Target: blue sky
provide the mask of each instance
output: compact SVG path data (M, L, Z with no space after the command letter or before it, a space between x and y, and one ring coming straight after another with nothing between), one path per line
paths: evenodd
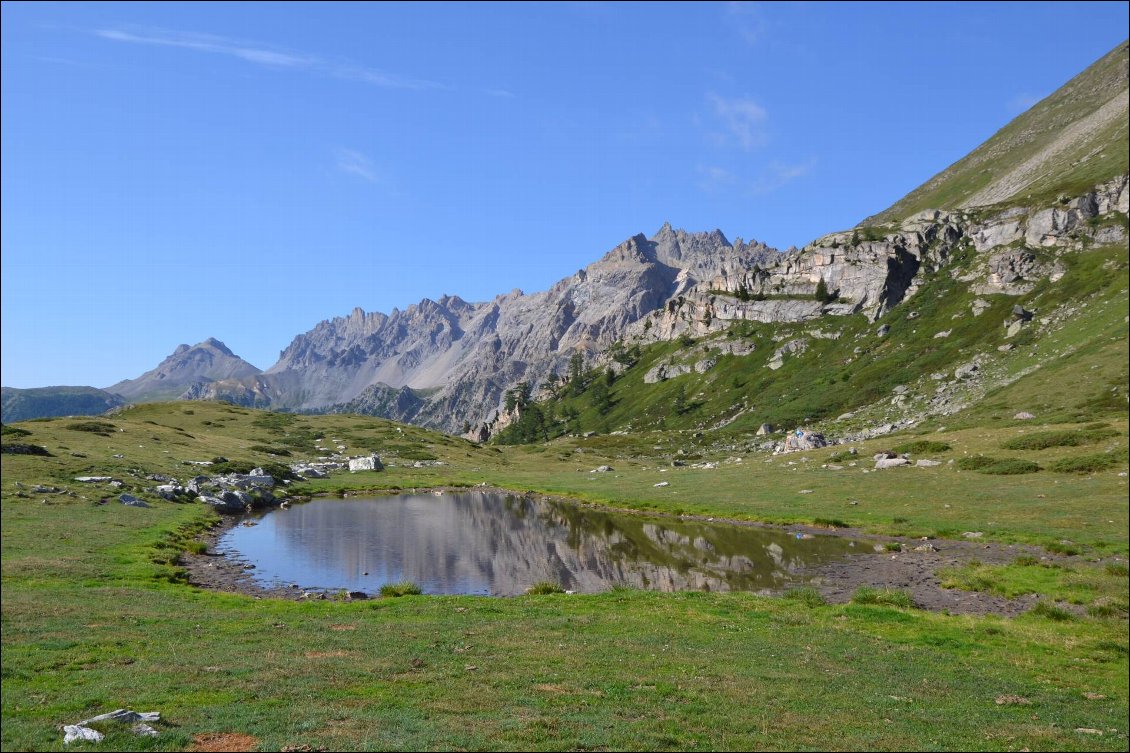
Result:
M481 301L515 288L536 292L589 263L633 233L653 234L665 220L689 230L714 229L785 249L881 210L955 160L1126 38L1127 3L975 4L440 4L2 4L2 207L2 383L16 388L70 383L104 386L152 368L177 345L215 336L260 368L270 367L293 336L354 307L386 311L447 293Z

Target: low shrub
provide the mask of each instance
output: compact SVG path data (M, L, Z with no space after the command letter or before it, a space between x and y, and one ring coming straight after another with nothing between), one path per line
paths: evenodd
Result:
M945 442L928 440L918 440L899 445L893 448L893 452L897 454L914 454L937 453L947 452L952 450L952 446Z
M248 448L250 451L279 456L290 457L291 453L288 449L269 446L267 445L253 445Z
M22 428L1 424L0 425L0 435L7 437L16 437L29 436L32 432Z
M1002 442L1001 448L1011 450L1038 450L1056 447L1081 446L1094 443L1116 435L1115 431L1106 428L1094 429L1061 430L1038 432L1021 436Z
M54 456L44 447L36 445L21 443L4 443L0 445L0 454L19 454L52 457Z
M65 428L70 430L94 433L106 435L110 432L116 431L117 427L113 424L107 422L95 421L85 421L83 422L78 422L66 425Z
M957 467L961 470L969 470L992 475L1017 475L1037 472L1041 470L1040 466L1032 461L1020 459L999 459L986 456L972 456L962 458L957 461Z
M1112 468L1119 464L1120 458L1112 453L1098 453L1069 458L1064 458L1056 461L1048 466L1049 470L1061 473L1077 473L1084 474L1098 472Z

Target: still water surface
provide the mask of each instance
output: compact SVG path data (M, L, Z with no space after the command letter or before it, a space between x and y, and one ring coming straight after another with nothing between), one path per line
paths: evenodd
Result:
M756 591L786 587L806 581L801 571L870 548L840 537L797 538L797 534L749 527L621 514L503 493L477 492L405 495L378 498L322 499L249 517L221 537L218 549L256 566L251 575L263 585L296 584L313 589L343 589L375 593L383 584L410 579L427 593L517 595L538 581L553 581L572 591L597 592L619 585L658 590Z

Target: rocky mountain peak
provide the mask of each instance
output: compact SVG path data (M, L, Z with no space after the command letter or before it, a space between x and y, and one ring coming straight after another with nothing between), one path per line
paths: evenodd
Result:
M194 346L180 345L155 368L134 379L125 380L106 389L131 401L150 401L176 398L193 385L200 382L251 377L260 374L259 369L236 355L221 341L211 337Z

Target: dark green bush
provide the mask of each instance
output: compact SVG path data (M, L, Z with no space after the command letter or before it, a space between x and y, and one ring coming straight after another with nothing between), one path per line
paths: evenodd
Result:
M1002 449L1015 450L1038 450L1056 447L1081 446L1094 443L1116 435L1115 431L1106 428L1085 430L1064 430L1037 432L1007 440L1001 443Z
M945 442L926 440L918 440L899 445L893 448L893 452L900 454L913 454L936 453L948 452L952 449L951 445Z
M1112 453L1099 453L1069 458L1064 458L1054 462L1049 466L1049 470L1061 473L1093 473L1109 469L1119 464L1120 458Z
M21 454L51 457L54 456L44 447L36 445L21 443L4 443L0 445L0 454Z
M102 434L104 435L117 429L117 427L111 423L98 421L85 421L68 424L65 428L72 430Z

